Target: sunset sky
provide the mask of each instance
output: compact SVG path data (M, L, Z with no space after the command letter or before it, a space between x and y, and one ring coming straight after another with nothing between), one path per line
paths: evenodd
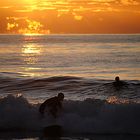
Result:
M140 33L140 0L0 0L0 33L4 33L35 34L47 34L80 33L136 33Z

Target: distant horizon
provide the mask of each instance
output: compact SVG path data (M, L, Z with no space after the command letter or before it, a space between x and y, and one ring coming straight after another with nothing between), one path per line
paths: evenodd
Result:
M0 33L0 35L22 35L31 36L29 35L33 36L31 35L36 36L41 35L39 36L44 35L140 35L140 33L57 33L43 34L26 34L12 33Z

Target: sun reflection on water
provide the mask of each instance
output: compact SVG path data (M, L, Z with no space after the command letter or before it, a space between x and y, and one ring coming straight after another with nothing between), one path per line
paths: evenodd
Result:
M23 60L25 64L24 67L22 67L24 70L24 74L25 76L29 76L33 77L36 76L36 72L42 68L40 68L38 67L38 63L40 63L40 57L42 54L42 49L39 45L31 44L26 44L25 46L24 44L21 50L21 53Z
M108 98L107 101L108 103L113 104L129 104L131 102L127 99L122 99L115 96L112 96Z
M38 61L39 57L41 54L41 48L36 46L32 44L28 44L28 45L23 46L22 51L22 55L24 58L24 62L27 64L36 64Z
M33 44L27 44L29 45L24 45L24 47L22 49L22 53L25 55L31 54L36 55L41 53L41 48L37 46L36 46Z

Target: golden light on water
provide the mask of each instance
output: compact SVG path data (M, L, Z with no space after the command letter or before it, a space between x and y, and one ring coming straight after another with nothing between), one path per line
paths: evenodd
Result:
M122 99L115 96L112 96L108 98L107 101L108 103L113 104L126 104L130 103L130 101L126 99Z
M36 64L37 63L39 58L41 54L41 48L37 46L36 46L33 44L27 44L29 45L24 45L22 49L22 54L24 61L25 62L27 63L25 64Z
M43 51L41 47L37 45L33 44L27 44L23 46L21 50L21 55L24 62L26 64L24 68L23 66L22 68L24 71L24 76L29 76L33 77L36 76L40 76L41 74L36 72L36 71L40 71L41 68L37 66L41 58L39 57L42 55L42 51ZM25 35L25 40L29 40L30 38L29 34L27 37Z
M22 50L23 55L30 56L28 55L33 55L34 56L41 53L41 49L32 44L28 44L30 45L25 45L22 49Z

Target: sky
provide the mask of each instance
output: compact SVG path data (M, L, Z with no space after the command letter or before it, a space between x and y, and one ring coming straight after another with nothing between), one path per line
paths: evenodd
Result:
M107 34L109 33L113 34L117 34L121 33L126 34L140 33L140 0L0 0L0 33L3 34L58 34L98 34L103 33Z

